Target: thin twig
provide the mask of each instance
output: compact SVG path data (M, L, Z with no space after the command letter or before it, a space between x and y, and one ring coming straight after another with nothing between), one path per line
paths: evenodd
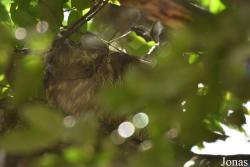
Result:
M128 54L126 52L119 48L113 45L112 45L111 41L107 41L99 37L98 38L108 45L116 50L121 53ZM144 64L152 64L152 62L148 60L146 60L139 58L139 61ZM113 39L112 41L114 41Z
M126 55L126 52L119 48L115 46L109 41L103 40L105 39L100 38L102 41L114 49L121 53L125 53Z
M113 43L113 42L121 39L129 35L132 31L129 31L124 34L120 36L110 40L109 43Z

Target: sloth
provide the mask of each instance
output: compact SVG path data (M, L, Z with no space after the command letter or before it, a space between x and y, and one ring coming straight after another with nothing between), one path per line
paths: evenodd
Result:
M105 43L92 34L89 33L82 36L80 45L65 40L57 42L48 53L46 57L46 65L47 63L46 72L45 83L46 95L49 103L67 114L74 115L80 115L90 111L98 112L100 109L96 102L96 95L101 88L108 85L114 84L120 80L121 80L123 74L130 64L138 63L139 61L137 58L121 52L112 52Z

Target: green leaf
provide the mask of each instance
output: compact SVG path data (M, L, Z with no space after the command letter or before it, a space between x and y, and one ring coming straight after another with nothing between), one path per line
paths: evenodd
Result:
M160 167L173 166L177 164L171 165L171 161L174 155L174 151L172 146L168 140L164 140L160 138L158 140L151 144L154 146L150 149L145 151L142 151L141 153L130 157L130 167L149 167L156 166ZM141 146L143 144L142 142Z
M14 74L14 83L13 87L14 91L14 100L17 105L27 101L31 98L35 96L40 94L42 91L43 85L42 87L43 72L43 68L42 59L40 56L36 55L28 55L23 58L17 62L16 68L12 71L16 72Z
M82 12L77 11L74 11L70 12L68 19L68 25L72 24L73 23L81 17L82 17ZM83 33L87 31L87 26L88 28L87 24L84 24L79 30L81 33L74 33L71 37L72 40L75 41L79 41L82 35L82 33Z
M52 37L51 33L35 33L27 37L26 41L27 45L30 49L36 51L34 52L40 53L38 52L42 53L47 51L51 45L53 41L53 35Z
M63 16L63 0L41 0L43 1L39 1L38 5L38 9L39 17L40 19L48 22L49 24L49 26L54 33L56 33L59 31L61 24L62 26Z
M75 142L84 144L89 145L93 144L95 138L97 134L97 126L98 126L96 118L93 114L86 114L84 118L80 117L82 118L75 119L76 123L73 127L69 128L64 131L64 136L66 141L73 141Z
M0 100L6 98L9 92L9 90L10 86L6 80L5 75L4 74L0 74Z
M36 105L34 106L28 106L24 108L22 113L26 122L30 126L23 130L18 130L12 131L1 138L0 143L0 147L6 151L12 153L29 153L37 151L48 147L52 145L59 140L62 135L63 131L63 120L62 116L58 113L46 107Z
M36 22L36 18L35 20L34 14L30 13L29 8L26 6L20 6L16 3L13 3L10 8L11 18L13 21L15 23L20 26L24 27L28 27L34 25Z
M25 119L32 128L38 129L43 131L47 133L49 133L53 136L60 136L63 131L64 126L63 125L63 119L62 115L58 112L50 109L46 107L38 106L29 106L25 108L24 107L23 114Z
M140 99L136 96L136 93L126 88L116 86L118 87L111 87L103 89L98 95L98 102L109 112L114 112L111 114L115 114L120 116L122 115L123 116L128 114L134 111L134 108L136 108ZM122 96L119 95L123 94L122 95ZM108 99L107 97L108 95Z
M188 60L189 64L193 64L196 63L200 56L199 54L192 52L193 53L189 53L188 56L189 56Z
M74 22L82 16L82 12L76 11L71 11L68 17L68 25L72 24Z
M48 147L52 144L54 143L54 139L52 137L45 133L41 131L29 129L30 130L20 131L14 131L1 138L0 143L0 147L6 151L10 153L18 153L20 154L25 153L29 153L37 151L43 148L47 148Z
M219 0L211 0L209 8L212 13L216 13L215 14L220 12L224 10L225 8L224 4Z
M226 9L225 5L220 1L222 0L201 0L201 4L209 9L212 13L216 14Z
M0 73L3 73L4 72L9 60L8 52L6 50L2 49L0 51ZM0 33L4 33L3 32L5 33L5 31L1 31L0 29ZM3 39L5 38L1 39L2 40L5 40ZM0 44L1 44L1 42L0 40ZM2 42L7 42L5 41L4 41Z
M5 7L1 2L0 4L0 14L1 12L0 17L0 22L3 21L10 21L10 16L9 18L8 12Z
M126 49L129 54L137 56L143 56L147 54L151 47L155 45L155 42L152 41L148 42L144 39L136 34L137 33L132 32L132 33L128 35L128 37L124 39L121 43L125 49Z
M60 161L60 160L58 155L53 153L47 153L39 157L38 162L36 164L37 167L55 167L60 165L58 165L58 161Z
M71 147L69 149L68 147L65 151L64 149L64 157L68 162L73 163L78 163L83 161L85 156L84 153L83 149Z
M114 4L119 6L120 4L119 0L109 0L109 3Z
M2 0L1 2L4 6L8 6L12 1L13 0Z

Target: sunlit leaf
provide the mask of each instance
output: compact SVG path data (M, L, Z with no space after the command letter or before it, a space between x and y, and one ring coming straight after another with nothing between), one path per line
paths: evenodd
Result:
M34 152L47 147L54 143L54 139L53 137L49 137L48 134L43 132L44 131L32 130L26 130L22 131L12 132L5 136L1 138L0 143L0 147L6 151L12 153L29 153Z
M39 1L38 5L38 9L39 17L41 20L47 21L50 27L51 27L51 31L55 32L54 33L59 31L60 26L62 25L63 17L63 0L52 0L54 1L48 0L42 0L44 1Z
M222 0L200 0L201 4L205 6L206 7L208 7L211 12L216 14L217 13L218 13L226 9L225 5L220 1Z
M188 56L189 56L188 60L189 64L194 64L198 59L200 57L199 54L195 53L189 53Z
M18 25L24 27L29 27L35 24L36 21L34 13L31 12L29 8L30 7L27 1L23 3L18 3L16 2L11 4L10 11L11 15L11 19Z
M60 136L63 131L63 119L62 115L58 112L45 107L39 106L29 106L24 109L23 113L26 120L31 127L42 130L48 133L51 133L51 135ZM53 126L50 125L52 124Z
M141 37L137 35L134 32L132 33L126 38L125 37L126 41L126 45L124 45L124 47L127 51L130 54L138 56L144 56L149 52L150 48L154 46L155 44L155 42L151 41L152 42L147 42Z
M78 143L87 144L92 144L95 140L95 138L97 134L96 129L97 131L97 125L98 125L96 121L97 121L95 117L94 116L90 114L91 115L86 115L86 118L80 118L75 120L76 122L76 123L73 127L65 129L64 134L65 137L64 137L66 141L73 141Z
M42 83L43 69L42 60L40 56L36 55L28 55L30 56L23 57L23 58L18 64L15 70L15 75L14 73L15 78L14 89L14 95L16 103L19 104L29 99L33 96L40 94L42 90Z
M48 154L50 153L46 154L40 157L37 161L37 166L40 167L54 167L59 164L56 163L61 160L59 158L58 156L54 154Z
M72 148L68 148L64 150L64 157L68 162L72 163L76 163L83 162L84 158L85 160L84 150L80 148L76 148L70 147Z

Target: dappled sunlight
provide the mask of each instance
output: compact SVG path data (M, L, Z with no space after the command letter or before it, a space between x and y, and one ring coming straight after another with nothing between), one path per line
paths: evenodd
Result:
M250 113L250 101L249 101L245 103L243 105Z
M152 141L148 140L146 140L142 142L139 147L139 150L143 152L146 151L147 151L153 147L153 145Z
M110 136L111 140L115 145L119 145L124 143L125 142L125 138L121 136L117 130L114 130L111 134Z
M24 40L27 36L27 30L25 28L19 27L15 30L15 35L16 39L20 40Z
M40 21L36 24L36 28L37 32L42 33L46 33L44 32L48 31L49 27L49 25L47 21Z
M118 133L121 137L125 138L129 138L130 137L134 134L135 130L135 129L134 125L130 122L126 121L126 122L121 123L118 128Z
M75 126L76 122L76 120L74 116L66 116L63 121L65 127L67 128L71 128Z
M149 121L149 116L148 118L147 114L143 113L138 113L134 115L133 118L133 123L136 128L140 129L144 128L148 125Z
M181 102L182 111L185 112L186 112L186 109L185 104L186 106L186 101L185 100Z
M218 140L212 143L210 143L204 142L204 148L200 148L197 146L193 147L192 150L194 152L198 154L204 154L221 155L225 155L244 154L250 154L250 141L249 143L250 137L250 116L248 115L246 115L246 124L242 125L242 127L244 130L244 132L240 132L240 131L229 127L223 124L221 124L226 136L227 135L228 136L225 141L221 140Z
M183 167L190 167L195 165L195 161L194 160L190 160L186 162Z
M173 140L177 138L179 134L179 131L175 128L173 128L169 130L166 132L166 137L171 140Z

